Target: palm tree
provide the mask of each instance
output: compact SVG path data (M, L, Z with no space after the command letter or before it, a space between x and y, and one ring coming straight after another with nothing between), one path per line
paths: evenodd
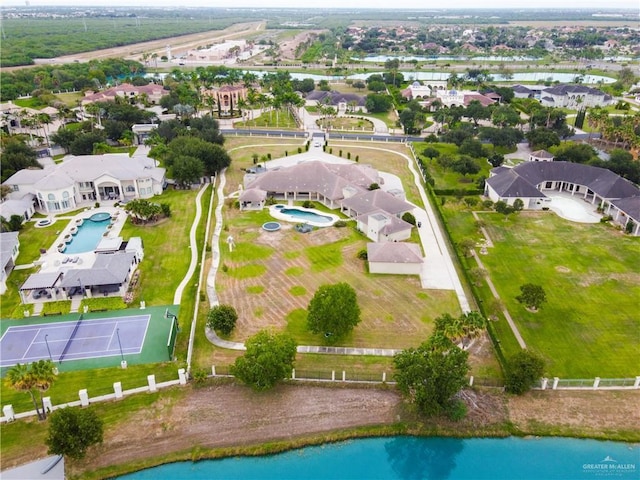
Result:
M35 379L28 365L19 363L7 371L5 379L5 384L7 387L17 391L28 392L34 404L39 420L44 420L45 418L38 405L35 395L36 384Z
M39 392L42 409L42 414L45 419L46 417L46 411L44 405L42 393L48 390L56 377L56 368L51 360L42 360L44 359L31 363L31 373L34 378L35 387Z

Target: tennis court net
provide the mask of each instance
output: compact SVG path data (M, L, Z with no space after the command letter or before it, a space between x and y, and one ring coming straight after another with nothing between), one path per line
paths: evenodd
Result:
M63 359L67 353L70 346L83 320L83 316L84 315L80 314L79 318L61 354L58 360L61 363Z

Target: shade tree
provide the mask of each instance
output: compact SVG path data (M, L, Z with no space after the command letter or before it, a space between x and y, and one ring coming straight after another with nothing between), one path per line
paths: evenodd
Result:
M231 373L243 382L258 391L270 389L280 381L290 376L295 359L297 346L292 337L284 333L274 333L263 329L248 339L245 343L246 350L245 354L237 358L231 369Z
M360 321L361 312L357 300L356 291L348 284L343 282L338 284L320 286L309 303L308 308L307 325L311 332L324 334L327 343L334 343L349 333Z

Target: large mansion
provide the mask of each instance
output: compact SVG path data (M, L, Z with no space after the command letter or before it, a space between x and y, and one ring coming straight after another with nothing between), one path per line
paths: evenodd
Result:
M640 189L632 183L609 170L597 167L568 162L544 161L539 162L533 161L520 164L513 168L503 167L494 168L485 185L485 195L493 201L503 201L513 206L515 199L521 199L526 209L543 209L548 199L547 193L555 191L568 192L574 196L601 208L604 213L613 217L613 221L625 228L629 222L633 222L632 234L636 236L640 235Z
M73 210L84 204L103 201L126 201L137 198L149 198L161 194L165 185L165 169L156 166L156 162L142 153L137 153L132 157L126 154L114 154L79 156L69 156L61 163L42 169L23 169L11 176L4 184L11 187L10 199L30 203L44 213L60 213Z

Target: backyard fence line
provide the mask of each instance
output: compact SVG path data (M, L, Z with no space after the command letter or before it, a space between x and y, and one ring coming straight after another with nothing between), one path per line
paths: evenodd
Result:
M53 405L49 396L43 398L43 404L46 411L51 412L61 408L80 406L85 407L90 404L110 400L118 400L129 395L146 392L153 393L160 389L178 385L186 385L187 381L187 375L184 368L178 369L178 379L157 383L153 374L147 376L147 385L122 391L122 382L115 382L113 385L113 393L105 394L90 398L87 389L82 389L78 391L79 400L56 405ZM2 409L3 416L0 419L0 423L7 423L19 419L38 415L35 409L25 412L15 413L12 405L4 405Z
M558 377L553 377L552 379L542 378L534 388L538 390L627 390L640 389L640 375L632 378L605 378L597 377L590 379L561 379Z
M345 370L319 370L293 369L289 380L302 381L333 382L344 383L390 384L395 386L396 382L392 375L386 372L349 372ZM477 386L503 388L504 384L500 379L485 377L479 377L471 376L467 378L469 386ZM211 373L208 377L226 377L231 378L235 377L230 373L230 366L214 366L211 367Z

